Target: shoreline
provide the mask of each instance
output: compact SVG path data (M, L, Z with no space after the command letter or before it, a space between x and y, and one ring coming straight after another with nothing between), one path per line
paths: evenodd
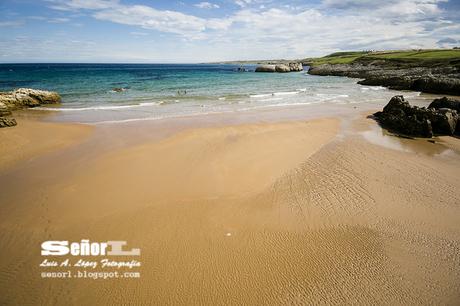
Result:
M359 109L362 111L376 111L384 107L390 98L396 95L403 95L416 105L422 107L428 106L433 100L444 96L458 100L460 96L445 95L419 92L411 90L403 90L399 91L385 88L385 95L388 96L388 100L381 98L368 101L354 102L316 102L266 105L249 107L244 109L214 111L199 113L180 114L162 117L144 117L124 119L95 121L80 121L79 119L84 118L85 112L69 112L65 110L60 112L56 105L49 109L45 107L26 110L27 114L33 117L34 113L39 117L51 122L63 122L94 125L93 126L133 124L145 122L156 121L193 120L193 118L209 118L214 117L243 118L240 122L245 122L251 117L256 118L248 122L253 122L257 120L257 116L262 114L262 120L276 118L277 113L286 114L280 117L287 119L304 118L313 119L317 117L332 116L338 116ZM139 104L127 104L120 107L139 107ZM296 115L296 110L301 113ZM266 116L263 114L271 114L275 114Z
M12 133L16 127L11 129L0 129L3 135L13 134L17 138L1 139L4 141L13 143L13 139L19 140L21 144L21 139L28 136L31 138L22 142L31 142L34 147L32 134L28 125L38 123L38 130L44 126L49 125L55 128L56 143L42 143L41 148L37 150L33 149L27 152L29 148L25 147L23 159L31 158L40 153L45 153L77 145L86 139L90 139L88 146L95 145L100 150L105 151L133 145L148 141L157 141L171 136L184 130L199 128L216 128L228 126L238 126L248 124L271 123L271 124L309 120L316 120L324 118L341 118L342 126L347 125L358 116L363 113L373 114L386 104L359 103L355 105L345 104L310 104L270 106L239 111L232 111L198 114L160 118L143 118L123 121L89 123L59 120L59 113L55 111L24 109L14 112L19 122L27 122L27 126L16 133ZM419 106L427 106L433 99L441 95L422 93L411 98L410 102ZM3 166L0 162L0 169L9 167L8 164L21 159L19 155L12 158L2 158L6 161ZM58 133L61 125L69 131L67 143L64 139L67 132ZM407 91L407 93L418 93L413 91ZM103 138L109 135L108 140ZM343 127L339 133L343 133Z

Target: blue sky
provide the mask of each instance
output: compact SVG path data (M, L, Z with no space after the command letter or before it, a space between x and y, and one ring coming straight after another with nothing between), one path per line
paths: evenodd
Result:
M312 1L290 0L215 0L199 1L91 0L0 0L0 62L198 62L228 60L295 58L324 55L331 52L350 50L425 48L446 48L460 45L460 0L318 0Z

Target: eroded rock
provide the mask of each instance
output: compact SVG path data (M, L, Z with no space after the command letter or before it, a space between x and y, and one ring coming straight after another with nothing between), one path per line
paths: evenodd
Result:
M17 123L15 119L4 117L11 115L11 111L24 108L35 107L39 106L43 104L53 104L60 103L61 99L60 95L58 93L54 92L24 88L20 88L13 91L7 92L0 92L0 127L6 127L15 126Z
M0 92L0 102L4 103L10 110L18 109L28 107L35 107L39 106L43 104L53 104L60 103L61 99L60 95L58 93L54 92L24 88L22 88L9 92Z
M459 120L457 111L449 108L442 108L438 109L413 106L402 96L394 96L384 108L382 112L377 112L374 115L384 128L406 135L418 137L431 137L435 134L438 135L453 135L458 132L457 124Z
M256 66L255 72L276 72L276 65L261 65L257 67Z
M17 124L16 120L12 118L8 118L0 117L0 128L16 126Z
M295 62L291 62L291 63L284 64L268 65L261 65L257 67L256 66L255 72L277 72L282 73L299 71L303 71L303 68L302 63Z
M460 101L452 99L446 98L448 97L444 97L442 98L433 100L433 102L427 107L430 108L438 109L443 108L447 108L452 109L457 111L457 113L460 113Z
M291 71L289 66L288 65L280 64L281 65L276 65L275 68L276 72L283 73L289 72Z
M452 65L436 66L424 66L414 67L408 64L395 63L386 61L380 61L364 62L354 62L347 64L326 64L310 67L308 73L314 75L323 75L344 76L363 79L357 84L375 86L384 86L391 89L404 90L412 90L433 93L460 95L460 69Z
M11 115L11 111L9 109L5 104L6 103L0 102L0 117Z

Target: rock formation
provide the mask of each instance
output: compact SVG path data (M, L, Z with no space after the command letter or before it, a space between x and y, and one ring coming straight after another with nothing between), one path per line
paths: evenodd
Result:
M257 67L256 66L255 72L277 72L281 73L299 71L303 71L303 68L302 63L296 63L292 62L292 63L283 64L269 65L261 65Z
M0 102L0 117L2 117L6 116L11 115L11 112L6 105L2 102Z
M10 116L11 115L11 111L8 108L4 103L0 102L0 128L3 127L8 127L13 126L17 124L15 120L15 119L10 118L6 118L6 116Z
M391 130L405 135L419 137L431 137L434 135L460 135L460 122L457 127L457 123L460 120L456 110L448 108L429 108L412 106L405 100L403 96L394 96L384 108L382 112L378 112L373 114L382 126Z
M290 71L303 71L303 67L302 63L298 62L292 62L294 63L289 63Z
M460 95L460 69L455 66L418 66L414 67L407 65L391 63L384 61L374 61L372 62L356 62L349 64L326 64L310 67L308 73L314 75L325 75L344 76L363 79L357 84L365 85L384 86L391 89L402 90L410 90L433 93L439 93L456 95Z
M22 88L9 92L0 92L0 127L7 127L16 125L16 120L8 117L11 116L11 111L24 108L35 107L39 106L43 104L53 104L60 103L61 97L55 92Z
M438 109L443 108L449 108L453 110L456 110L460 115L460 101L451 99L444 97L442 98L433 100L433 102L427 107L430 108Z
M10 92L0 92L0 102L2 102L11 110L29 107L35 107L39 106L43 104L51 104L60 103L61 97L55 92L46 91L42 90L38 90L25 88L21 88Z
M276 65L275 68L276 72L284 73L286 72L290 72L291 70L289 66L284 64L279 64L281 65Z

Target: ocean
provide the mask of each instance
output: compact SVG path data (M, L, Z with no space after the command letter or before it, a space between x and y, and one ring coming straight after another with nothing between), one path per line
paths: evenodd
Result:
M386 101L396 93L381 87L363 86L356 84L356 79L341 77L308 75L307 71L287 73L254 73L255 65L244 65L248 72L238 72L238 65L204 64L1 64L0 69L0 91L6 91L22 87L56 91L62 95L62 105L41 107L34 110L49 110L58 112L57 120L99 124L146 120L229 112L240 112L257 109L320 104L354 104Z

